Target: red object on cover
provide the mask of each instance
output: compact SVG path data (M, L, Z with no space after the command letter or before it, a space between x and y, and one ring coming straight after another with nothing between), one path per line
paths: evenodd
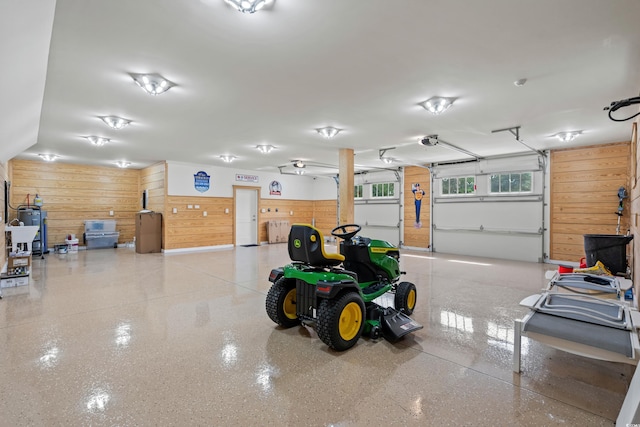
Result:
M569 266L561 265L559 265L558 270L559 273L573 273L573 267Z

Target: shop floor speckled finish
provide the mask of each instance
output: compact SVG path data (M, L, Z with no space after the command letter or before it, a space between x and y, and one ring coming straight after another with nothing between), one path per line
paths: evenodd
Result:
M264 312L269 271L288 262L286 244L171 255L135 253L131 248L106 249L46 255L44 260L34 258L30 285L6 290L0 304L0 426L410 426L582 426L613 425L635 367L577 357L523 338L523 374L512 374L513 320L527 314L518 301L545 286L544 271L555 266L402 250L401 269L408 271L404 279L416 283L418 296L413 318L425 327L395 344L363 338L350 350L340 353L330 350L310 327L278 328Z

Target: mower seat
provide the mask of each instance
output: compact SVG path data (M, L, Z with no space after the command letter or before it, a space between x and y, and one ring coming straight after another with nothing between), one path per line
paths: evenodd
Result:
M290 231L288 241L288 249L290 257L292 261L297 261L317 267L335 266L344 261L345 257L338 253L326 253L324 249L324 238L321 232L313 226L306 224L293 224Z

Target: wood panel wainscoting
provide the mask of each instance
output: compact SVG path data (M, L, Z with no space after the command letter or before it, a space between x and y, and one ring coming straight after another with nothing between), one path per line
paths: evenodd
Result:
M630 214L632 221L630 221L631 231L635 239L631 244L632 248L630 264L632 267L632 277L634 284L636 299L640 292L640 241L638 243L640 226L638 220L640 213L640 185L638 185L638 179L640 179L640 174L638 170L640 167L640 153L638 149L638 127L640 123L640 116L632 123L631 136L631 180L631 187L629 200Z
M270 220L284 220L289 221L289 224L300 223L314 224L323 234L326 237L330 236L331 230L337 226L337 200L298 200L276 199L261 199L260 206L266 212L261 212L259 215L260 226L259 231L259 240L263 242L267 241L267 225Z
M177 249L227 245L233 244L235 232L233 228L235 214L233 198L190 197L180 196L167 196L165 227L166 232L165 249ZM287 220L289 224L298 223L311 223L314 218L317 225L327 236L335 226L337 212L335 200L321 201L277 199L270 199L260 198L258 211L259 242L268 242L267 225L269 220ZM188 205L194 206L198 205L199 209L187 209ZM177 213L173 214L173 208L177 208ZM207 217L202 215L206 209ZM224 213L227 208L229 213Z
M48 246L52 247L56 244L63 244L68 234L75 234L81 241L84 230L84 220L107 219L116 220L120 243L132 241L135 233L135 213L140 211L139 170L57 163L12 159L10 163L11 188L10 199L13 208L33 202L33 198L37 193L44 201L43 209L47 211ZM11 211L11 219L16 217L16 211ZM112 210L114 215L110 216Z
M618 143L551 151L550 163L550 260L578 262L584 255L584 234L615 234L617 226L618 190L622 185L629 191L631 149L629 141ZM625 234L630 226L630 214L629 204L625 202L623 214L621 218L621 234Z
M422 248L426 249L430 247L430 231L431 217L430 206L431 188L430 186L431 178L429 170L422 167L413 166L404 168L404 198L403 202L404 206L404 216L403 220L404 228L404 237L403 246ZM425 193L421 201L420 218L422 226L418 228L415 227L416 218L415 205L415 197L412 191L412 184L419 183L421 188Z
M165 162L160 162L140 170L140 186L139 193L141 198L142 191L147 190L148 194L147 205L147 209L152 211L164 213L165 208L166 188L167 179L166 178L167 170Z
M159 162L141 170L139 180L140 184L138 193L142 198L142 192L147 189L147 209L156 212L162 213L163 217L162 226L162 249L165 248L164 243L167 237L166 235L167 229L165 226L165 220L172 211L167 211L166 207L167 167L166 162Z
M275 220L288 221L290 225L296 223L311 223L314 211L314 202L310 200L297 200L283 199L263 198L260 200L259 223L259 242L268 242L268 221Z
M165 232L164 246L165 250L228 245L233 243L234 237L233 222L234 214L233 197L228 197L167 196L165 214L163 219ZM172 213L175 207L177 213ZM207 216L202 215L206 210ZM187 206L192 206L191 210Z
M74 234L81 240L84 229L84 219L115 219L119 233L119 243L132 242L135 234L135 215L142 207L142 192L148 189L148 200L147 209L163 214L163 249L184 249L234 244L234 202L232 197L192 197L167 195L167 169L164 161L140 170L22 160L14 159L0 170L12 182L10 199L13 206L25 204L37 194L43 198L48 217L48 247L63 243L68 234ZM267 221L272 220L286 220L292 223L314 223L327 236L337 224L337 200L291 200L270 198L259 200L259 242L267 242ZM9 219L17 217L14 210ZM203 211L207 211L207 217L203 216ZM187 209L188 204L195 208Z
M313 216L315 227L321 231L325 237L330 236L331 231L338 225L338 206L337 199L330 199L326 200L317 200L313 202Z

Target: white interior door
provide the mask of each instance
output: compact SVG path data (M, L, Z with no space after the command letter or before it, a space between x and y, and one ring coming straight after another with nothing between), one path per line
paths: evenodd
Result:
M235 226L236 246L249 245L258 245L257 213L258 199L258 192L254 189L237 189L235 193Z

